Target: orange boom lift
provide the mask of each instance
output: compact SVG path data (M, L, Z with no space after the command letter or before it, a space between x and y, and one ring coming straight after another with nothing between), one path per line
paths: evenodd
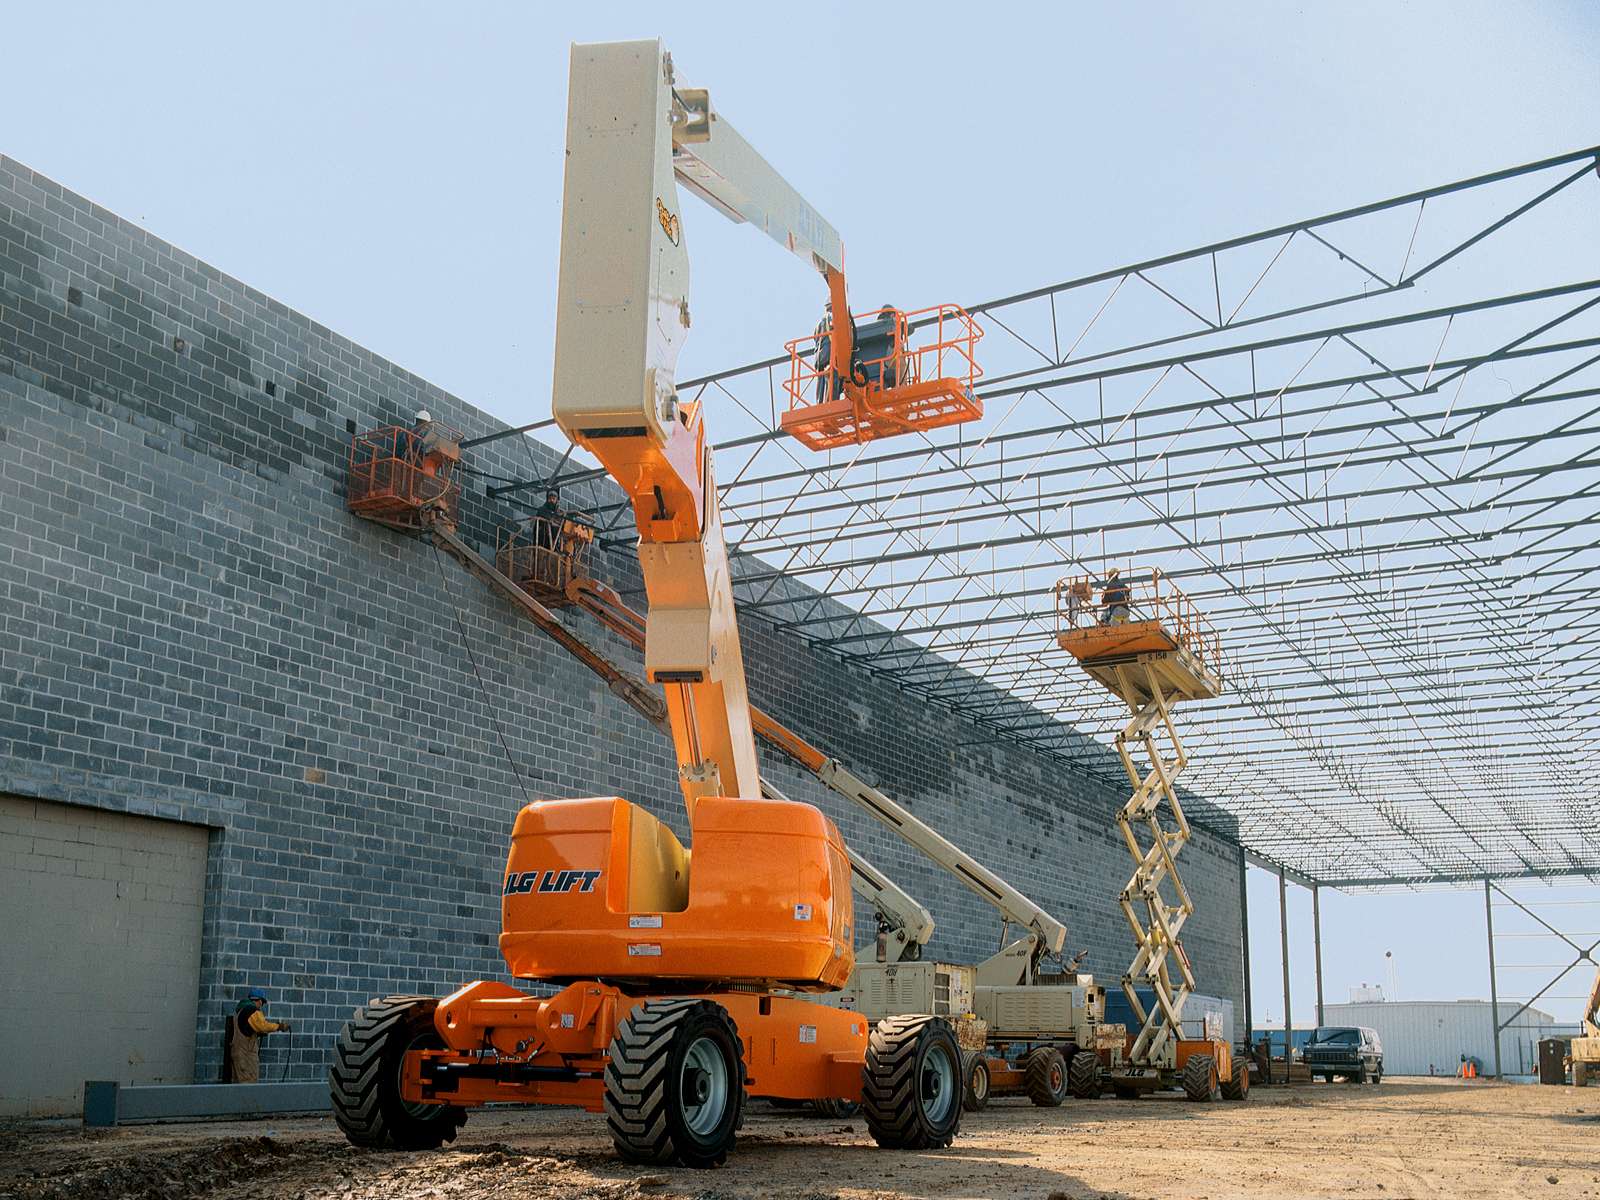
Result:
M554 419L574 443L593 453L632 501L649 604L644 637L647 679L662 688L692 839L688 848L651 814L619 797L540 800L517 814L503 883L501 951L514 978L560 986L554 995L534 996L501 982L475 981L441 999L408 995L373 1001L346 1023L331 1076L334 1117L354 1144L418 1150L452 1140L470 1106L510 1102L574 1105L605 1114L615 1148L629 1160L712 1166L732 1148L747 1095L803 1101L859 1100L870 1132L882 1146L925 1149L948 1145L959 1127L961 1055L949 1024L936 1016L908 1016L878 1023L804 997L844 985L854 964L849 859L836 827L814 806L762 797L728 564L702 407L680 399L674 384L676 356L689 327L688 264L677 201L680 182L730 218L754 224L823 273L840 314L846 311L839 236L712 108L705 90L677 87L671 59L656 41L574 46L572 50L554 386ZM884 314L898 341L866 361L847 320L834 326L824 384L856 408L811 416L814 436L874 437L977 415L967 373L940 377L941 353L914 367L903 313ZM560 629L533 600L534 619Z

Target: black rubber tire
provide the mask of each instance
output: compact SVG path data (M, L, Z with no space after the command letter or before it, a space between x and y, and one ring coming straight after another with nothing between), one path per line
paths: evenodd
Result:
M970 1113L985 1110L990 1099L991 1085L990 1072L985 1058L980 1054L974 1056L966 1072L963 1094L963 1108Z
M1065 1099L1068 1093L1068 1064L1061 1051L1053 1047L1039 1047L1029 1053L1024 1065L1024 1089L1029 1098L1037 1107L1058 1107Z
M604 1111L614 1145L620 1157L632 1163L673 1164L702 1168L721 1165L732 1148L742 1121L746 1087L742 1043L736 1024L726 1010L712 1001L687 998L646 1001L636 1006L618 1028L608 1048L609 1061L604 1074ZM684 1102L693 1066L686 1059L703 1042L720 1065L725 1102L711 1127L697 1130L689 1122L699 1119Z
M1360 1085L1367 1083L1367 1076L1364 1068L1352 1075L1348 1077L1349 1082Z
M1245 1060L1235 1058L1233 1065L1233 1077L1229 1080L1223 1080L1221 1084L1221 1095L1225 1100L1237 1102L1248 1099L1250 1085L1249 1074L1249 1065Z
M1335 1077L1333 1073L1329 1072L1325 1072L1322 1076L1323 1082L1330 1084L1333 1082Z
M366 1148L415 1151L435 1149L454 1140L466 1117L466 1110L456 1105L407 1105L399 1095L404 1056L409 1049L443 1049L433 1021L436 999L423 996L394 996L373 1000L356 1011L340 1033L329 1073L330 1097L336 1123L351 1144Z
M1181 1085L1187 1099L1194 1102L1211 1102L1219 1099L1220 1091L1214 1059L1209 1055L1192 1055L1186 1062L1181 1073Z
M857 1101L833 1098L810 1101L810 1109L814 1115L831 1119L847 1119L855 1117L860 1111L860 1105Z
M1101 1065L1098 1055L1091 1051L1080 1050L1073 1055L1068 1064L1068 1090L1073 1097L1080 1099L1093 1099L1099 1096L1101 1089Z
M918 1150L948 1147L958 1132L962 1111L962 1056L952 1028L944 1018L922 1015L895 1017L878 1022L870 1036L863 1072L862 1111L870 1133L881 1147Z
M1380 1084L1382 1080L1381 1068L1370 1077L1369 1082L1375 1085Z

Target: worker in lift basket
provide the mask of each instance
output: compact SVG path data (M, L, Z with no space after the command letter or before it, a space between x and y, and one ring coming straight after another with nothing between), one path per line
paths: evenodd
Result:
M829 380L833 374L829 369L831 361L832 299L826 302L824 314L816 327L814 334L816 345L814 366L817 372L816 389L816 403L821 404L828 400Z
M401 435L398 457L414 465L420 465L430 445L434 424L430 413L426 410L421 410L415 415L413 428Z
M260 1077L260 1043L262 1038L272 1033L291 1031L288 1021L276 1022L265 1017L267 998L264 992L254 988L230 1016L224 1043L223 1082L257 1083Z
M1119 568L1111 568L1105 581L1101 584L1103 613L1102 624L1108 625L1126 623L1129 619L1129 609L1131 598L1131 587L1121 579Z

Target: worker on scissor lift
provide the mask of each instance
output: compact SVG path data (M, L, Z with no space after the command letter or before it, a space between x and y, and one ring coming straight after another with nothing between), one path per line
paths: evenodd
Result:
M1130 617L1131 587L1121 579L1119 569L1114 567L1108 571L1107 579L1102 583L1102 605L1104 610L1101 623L1109 625L1126 623Z

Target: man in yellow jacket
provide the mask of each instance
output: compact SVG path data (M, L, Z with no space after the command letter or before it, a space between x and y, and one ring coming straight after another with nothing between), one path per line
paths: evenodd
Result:
M244 1001L240 1002L230 1019L224 1041L223 1082L254 1083L260 1079L260 1039L274 1032L290 1032L289 1022L275 1022L267 1018L264 1012L267 1002L265 992L253 989Z

